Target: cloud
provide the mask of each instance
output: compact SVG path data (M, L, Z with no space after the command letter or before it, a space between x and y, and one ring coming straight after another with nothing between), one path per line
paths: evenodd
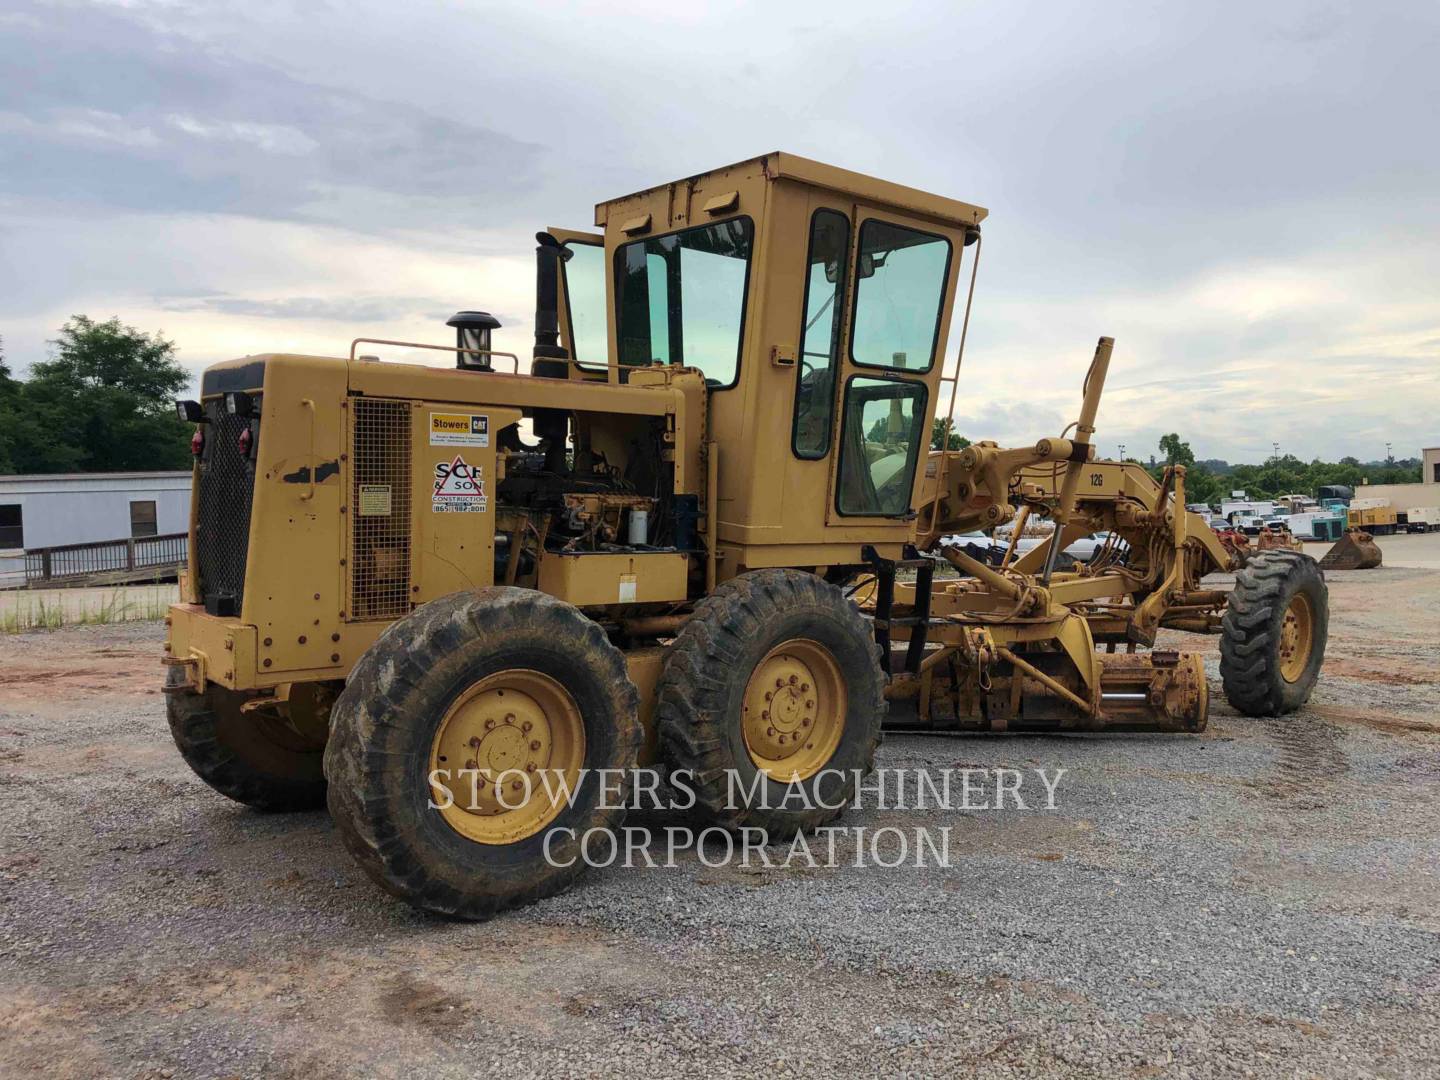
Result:
M408 318L420 313L427 313L440 323L452 313L436 314L445 307L443 301L432 298L363 296L345 297L290 297L274 299L258 299L217 294L213 295L158 297L162 309L186 312L202 312L290 320L320 320L353 323L376 322Z
M13 20L0 38L0 133L0 192L127 209L240 213L260 217L314 219L316 194L330 187L460 202L473 198L480 175L492 201L518 197L532 184L540 148L479 123L440 116L414 106L330 88L266 65L217 54L121 9L63 5L44 7L45 19Z
M530 234L543 225L587 226L594 202L779 148L988 206L984 250L957 410L965 434L1023 444L1072 420L1096 337L1118 338L1097 436L1104 450L1146 454L1164 432L1179 431L1203 458L1260 459L1275 441L1301 455L1379 457L1387 440L1399 447L1440 443L1440 300L1440 142L1432 138L1440 9L1428 4L1317 5L1307 0L1173 5L1117 0L1104 13L1029 0L896 0L883 13L892 36L878 34L874 4L839 0L684 6L629 0L604 5L230 0L13 1L0 21L0 313L12 366L43 355L44 339L74 310L168 329L192 366L254 350L343 351L352 335L444 341L443 313L467 306L507 312L500 347L525 352L533 287Z

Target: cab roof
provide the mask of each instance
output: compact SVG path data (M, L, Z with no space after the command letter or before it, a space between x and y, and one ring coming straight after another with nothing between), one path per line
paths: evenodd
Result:
M601 202L595 207L595 224L606 224L609 209L679 185L696 185L717 174L741 170L748 166L759 167L768 181L785 179L841 192L862 201L895 208L955 225L978 225L989 213L985 208L784 152L776 151L724 167Z

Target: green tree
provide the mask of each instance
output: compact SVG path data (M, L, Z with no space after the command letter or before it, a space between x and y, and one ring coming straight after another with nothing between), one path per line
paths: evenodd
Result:
M175 346L160 334L148 334L119 322L118 317L99 323L83 315L73 316L60 330L49 359L35 364L20 396L33 428L21 434L14 464L22 471L104 471L181 468L188 464L188 428L174 413L173 399L188 384L188 375L174 357Z
M1177 433L1170 433L1161 437L1159 441L1159 448L1164 457L1166 465L1171 466L1180 465L1189 468L1195 464L1195 458L1188 443L1181 440Z
M931 450L937 450L942 448L941 444L944 437L945 417L936 417L933 422L932 429ZM971 445L970 440L951 429L949 436L947 449L954 450L963 449Z
M20 392L19 384L13 379L4 358L3 339L0 339L0 474L15 473L14 452L15 433L19 417L16 405Z

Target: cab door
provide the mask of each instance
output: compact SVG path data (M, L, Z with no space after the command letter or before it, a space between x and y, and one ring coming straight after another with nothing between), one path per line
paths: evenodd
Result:
M570 379L604 379L609 359L609 345L607 316L609 305L603 234L551 227L548 232L558 240L569 256L562 261L559 288L559 323L560 343L577 363L570 368Z
M963 236L958 230L857 203L849 280L849 315L842 352L841 381L826 523L882 530L888 525L907 532L913 516L918 467L928 448Z

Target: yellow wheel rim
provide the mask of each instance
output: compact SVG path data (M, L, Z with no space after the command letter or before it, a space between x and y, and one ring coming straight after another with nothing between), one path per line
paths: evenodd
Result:
M1314 611L1307 597L1297 593L1291 600L1285 612L1280 633L1280 669L1283 680L1293 683L1300 679L1308 666L1314 641Z
M448 824L460 834L477 843L497 845L516 843L545 829L566 806L565 790L574 791L584 759L586 744L583 721L572 695L554 679L535 671L515 669L496 673L472 685L455 701L442 720L432 742L429 775L443 781L443 788L431 779L433 801Z
M747 750L755 766L777 782L786 783L811 777L829 761L839 744L844 730L848 703L846 687L838 664L827 648L812 640L796 638L777 645L757 664L746 686L742 707L742 729Z

